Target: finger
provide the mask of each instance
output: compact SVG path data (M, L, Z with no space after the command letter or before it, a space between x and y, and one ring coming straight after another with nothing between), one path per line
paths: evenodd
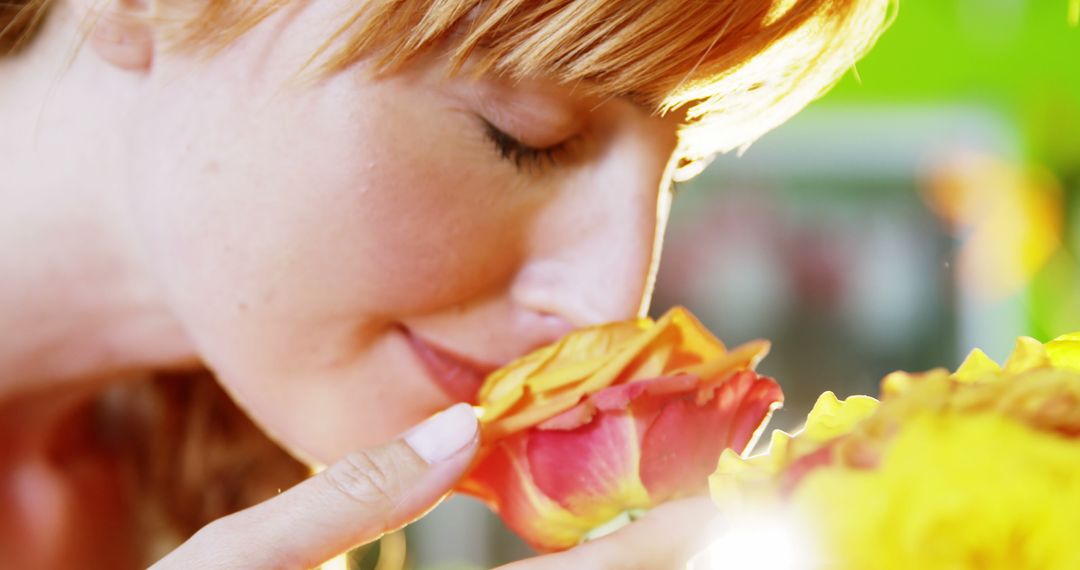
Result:
M467 468L476 450L478 439L476 416L468 404L458 404L429 419L393 442L379 447L351 454L327 469L272 499L213 522L157 564L156 568L311 568L353 547L371 541L418 518L442 499Z
M598 570L646 570L683 568L691 557L705 547L714 520L718 518L720 512L708 497L694 497L663 504L650 511L645 517L602 538L585 543L569 550L513 563L497 570L560 570L568 568L586 568Z

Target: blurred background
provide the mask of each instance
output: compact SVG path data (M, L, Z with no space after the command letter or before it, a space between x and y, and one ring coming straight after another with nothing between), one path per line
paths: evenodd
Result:
M902 0L899 16L871 53L834 89L791 122L762 138L742 156L720 156L701 176L679 187L652 312L657 315L676 303L687 306L730 346L755 338L772 339L774 349L759 370L776 377L785 388L787 403L770 426L795 430L819 393L829 388L841 395L876 393L878 380L889 371L955 367L972 347L983 347L993 359L1003 360L1018 334L1045 340L1080 327L1080 2L1065 0ZM485 568L528 552L476 503L456 497L408 532L410 562L418 569Z

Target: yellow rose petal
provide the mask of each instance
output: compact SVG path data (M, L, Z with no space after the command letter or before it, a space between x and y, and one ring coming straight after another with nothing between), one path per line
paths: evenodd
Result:
M1051 366L1051 362L1043 345L1035 339L1028 337L1018 337L1014 350L1005 364L1004 368L1004 372L1011 374L1018 373L1038 368Z
M1080 332L1075 332L1058 337L1046 345L1046 351L1053 365L1058 368L1075 371L1080 371Z
M859 422L868 417L876 411L879 405L878 400L867 396L852 396L844 400L839 400L833 392L827 391L820 396L808 416L804 434L808 438L817 442L825 442L847 433Z
M971 382L988 375L998 374L1002 371L1001 367L981 350L977 348L970 352L968 356L953 375L954 378L963 382Z

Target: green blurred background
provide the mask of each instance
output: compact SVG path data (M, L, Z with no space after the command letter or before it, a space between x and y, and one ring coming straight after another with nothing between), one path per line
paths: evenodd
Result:
M999 361L1007 354L1016 336L1025 334L1044 340L1080 327L1080 28L1075 25L1080 4L1069 0L905 0L894 24L870 54L833 90L792 121L761 139L742 156L720 156L702 175L681 187L673 212L653 310L656 315L675 303L686 305L729 345L760 337L773 340L773 351L760 368L782 382L789 399L771 426L794 430L820 392L876 393L878 381L886 372L956 366L970 349L978 345ZM525 554L526 550L477 504L455 497L408 531L410 563L415 568L487 568Z

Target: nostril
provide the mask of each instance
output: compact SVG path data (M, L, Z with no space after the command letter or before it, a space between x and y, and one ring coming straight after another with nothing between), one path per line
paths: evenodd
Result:
M549 338L546 343L554 342L577 328L571 321L563 317L553 313L541 313L539 316L541 320L542 327Z
M533 309L526 309L521 322L523 326L522 330L524 334L521 340L526 340L526 346L522 347L528 352L532 351L553 343L557 341L567 334L578 328L571 320L555 312Z

